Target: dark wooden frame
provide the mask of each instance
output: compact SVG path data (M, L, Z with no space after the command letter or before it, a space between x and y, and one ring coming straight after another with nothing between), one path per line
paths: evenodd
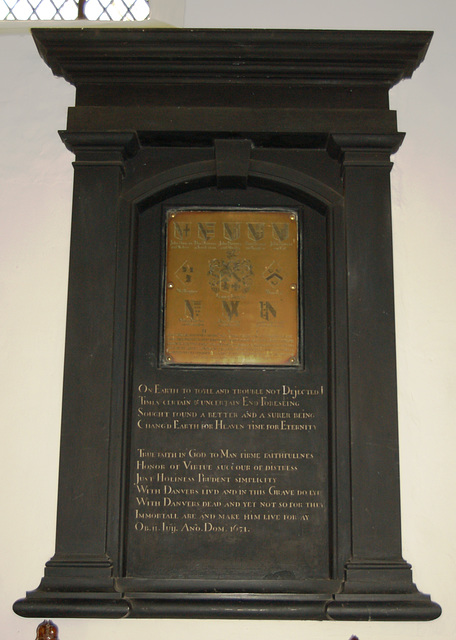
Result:
M390 156L401 145L403 134L397 133L395 113L388 108L388 89L400 80L411 76L424 57L431 38L429 32L397 32L80 29L36 29L33 34L40 53L52 70L77 86L76 106L71 108L63 141L76 155L66 347L56 553L48 563L40 587L15 603L15 611L23 616L152 617L225 617L387 620L429 620L440 615L440 607L418 591L412 581L411 568L401 557L390 189ZM226 584L214 593L214 584L174 583L171 589L139 591L123 575L125 493L126 489L131 342L136 218L148 206L182 197L201 189L241 190L262 189L326 215L328 282L328 345L330 436L331 575L327 581L312 581L299 591L289 584Z

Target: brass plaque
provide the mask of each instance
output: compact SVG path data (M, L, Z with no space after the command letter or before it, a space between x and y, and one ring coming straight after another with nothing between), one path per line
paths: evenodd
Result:
M294 366L298 364L298 229L297 214L292 210L175 210L168 212L167 224L166 287L164 333L164 361L169 364L222 365L285 365Z

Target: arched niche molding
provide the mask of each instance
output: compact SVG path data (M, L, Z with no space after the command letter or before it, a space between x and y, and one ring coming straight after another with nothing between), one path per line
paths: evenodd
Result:
M320 181L307 174L279 164L257 160L250 160L247 177L247 186L255 187L271 191L291 197L309 206L324 215L342 205L343 199L340 194ZM217 171L215 160L206 160L182 165L150 177L142 181L122 195L121 200L124 206L131 206L140 211L180 193L217 185Z

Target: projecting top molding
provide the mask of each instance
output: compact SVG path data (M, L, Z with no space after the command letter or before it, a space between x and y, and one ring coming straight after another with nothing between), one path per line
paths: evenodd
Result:
M381 84L390 87L404 78L410 77L424 58L433 32L385 31L187 29L73 29L33 29L33 35L41 55L56 75L62 76L77 87L87 83L136 82L145 83L177 83L185 81L196 83L247 83L264 82L266 77L271 83L306 85L334 84L345 85Z
M69 109L67 127L69 132L136 131L143 143L168 143L172 136L175 143L212 144L214 137L240 137L261 145L325 148L329 134L395 135L397 131L396 113L389 108L389 89L400 80L411 76L424 57L432 36L431 32L330 31L306 30L263 30L113 29L55 28L33 30L33 35L41 55L54 72L76 86L76 106Z

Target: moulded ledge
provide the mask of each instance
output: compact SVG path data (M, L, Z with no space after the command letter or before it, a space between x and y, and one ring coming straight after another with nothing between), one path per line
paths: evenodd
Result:
M325 610L328 600L328 593L300 598L281 598L277 600L263 596L240 594L202 594L152 594L146 597L133 597L123 594L98 594L89 598L82 594L51 594L32 592L27 597L16 601L13 606L15 613L24 617L103 618L182 618L205 619L210 618L241 619L307 619L322 620L326 618Z
M344 620L357 621L428 621L438 618L441 613L441 607L427 596L418 592L414 595L370 594L368 596L356 594L344 595L336 595L334 600L328 606L326 611L328 620L340 621Z
M196 594L166 594L152 594L148 597L131 597L114 593L112 598L104 594L90 598L61 594L42 594L38 597L28 597L18 600L13 606L15 613L24 617L101 618L111 619L130 618L180 618L205 619L212 618L235 619L287 619L349 621L428 621L437 618L441 612L440 606L421 593L415 595L371 594L367 596L362 594L336 595L332 598L326 594L318 594L310 596L274 599L256 595L216 594L200 597Z
M301 598L294 597L275 599L257 595L247 594L214 594L210 597L187 597L187 594L177 594L173 597L155 597L152 593L150 598L130 598L131 612L131 617L142 618L155 618L159 617L174 618L188 618L259 619L303 619L322 620L326 619L325 609L328 601L328 594L318 594Z
M107 618L116 619L128 617L130 610L129 603L117 594L115 598L107 598L105 593L100 597L96 597L91 594L90 598L85 597L77 598L72 594L68 597L58 594L53 594L48 597L27 597L16 601L13 606L14 612L23 617L58 617L81 618Z

